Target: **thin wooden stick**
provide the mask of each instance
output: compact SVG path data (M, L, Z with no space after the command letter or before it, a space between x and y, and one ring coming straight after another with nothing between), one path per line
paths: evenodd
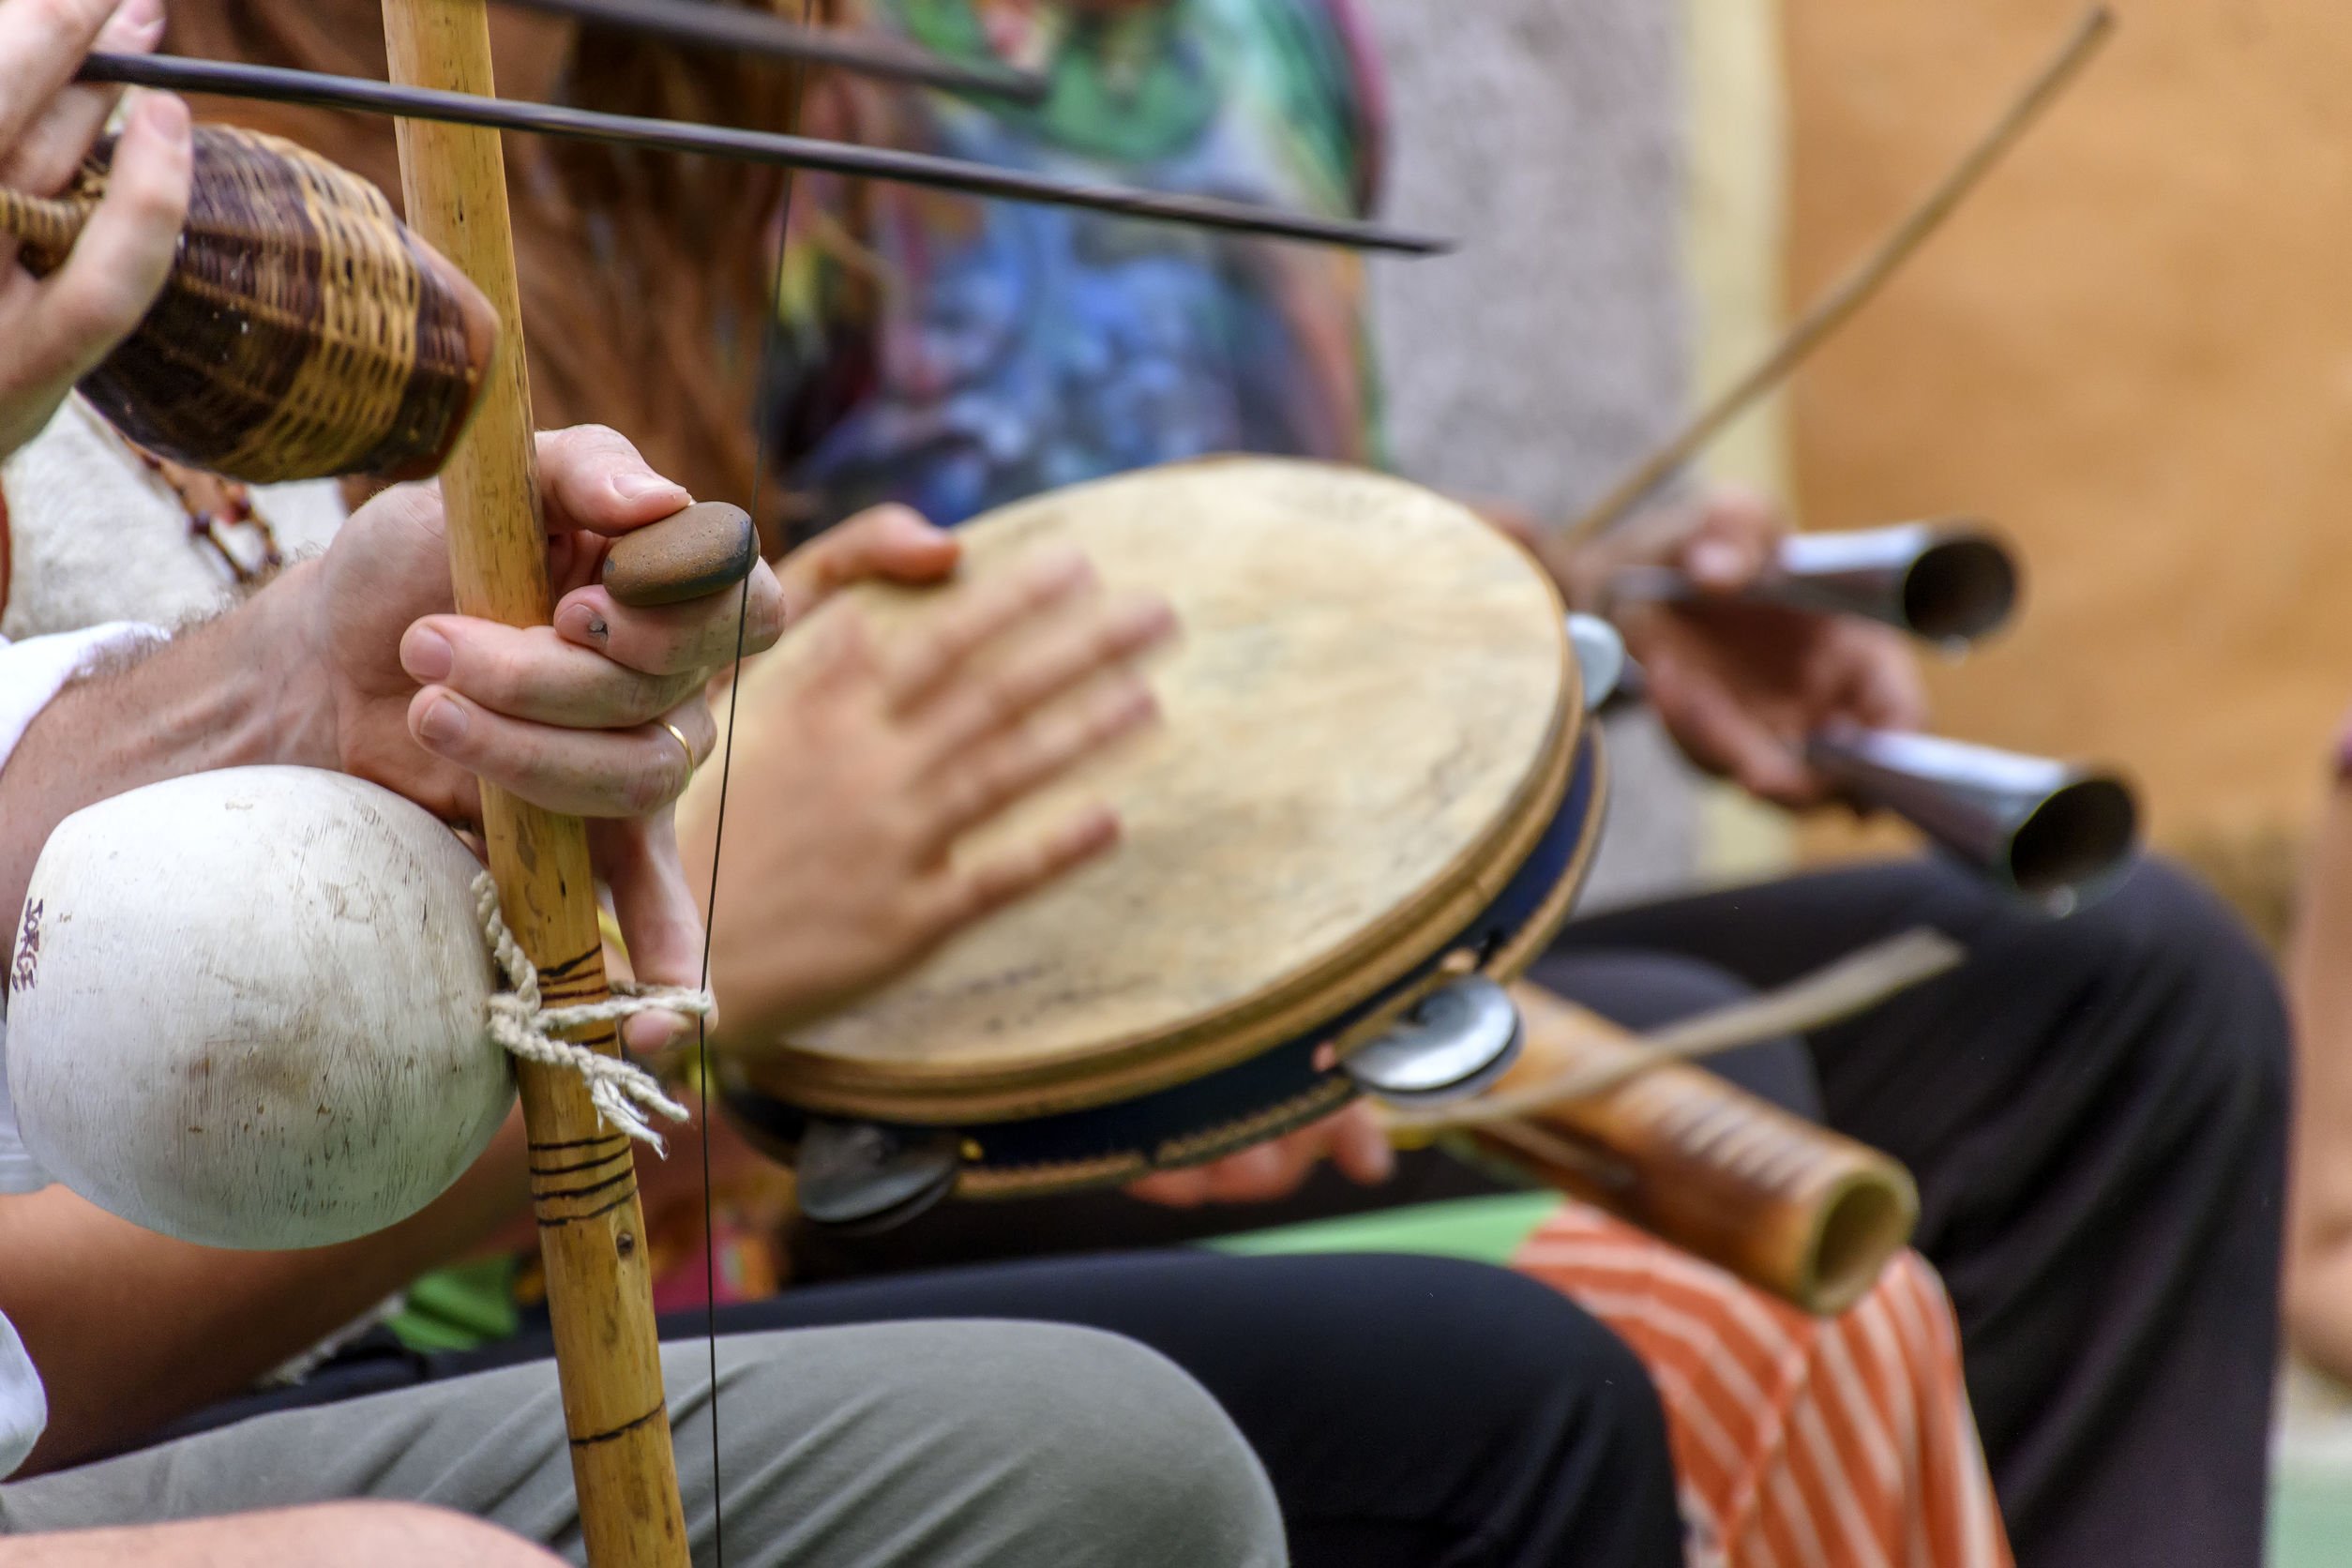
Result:
M2114 28L2114 16L2103 4L2088 9L2064 43L1983 135L1865 259L1808 308L1756 366L1700 410L1688 423L1637 464L1587 511L1554 532L1545 545L1548 554L1585 540L1626 515L1734 419L1789 375L1879 291L1972 192L1997 163L2069 86Z
M1241 202L1076 182L945 158L791 135L592 112L573 108L282 68L174 57L96 53L84 60L79 80L312 106L731 158L1022 201L1103 211L1145 219L1350 248L1425 255L1445 251L1452 242L1368 222L1295 215Z
M1043 76L999 64L971 64L950 59L893 38L800 25L767 11L731 8L702 0L500 0L504 4L686 45L828 66L868 76L1035 102L1045 98L1050 86Z
M1460 1129L1511 1122L1574 1101L1606 1094L1654 1066L1713 1055L1768 1039L1809 1032L1858 1014L1902 991L1950 972L1967 958L1966 947L1930 927L1918 927L1865 946L1776 989L1713 1009L1643 1035L1621 1034L1634 1051L1596 1068L1579 1066L1560 1076L1423 1111L1386 1106L1378 1112L1390 1128Z
M631 1139L603 1123L577 1074L520 1062L517 1066L561 1391L586 1553L592 1568L688 1568L689 1553L670 1432ZM409 222L486 293L500 316L502 339L475 418L442 475L453 584L460 611L521 626L547 625L552 609L537 484L520 297L500 138L492 131L403 122L398 129ZM599 1002L609 995L586 836L581 822L535 808L484 783L482 828L505 921L542 976L543 999L550 1007ZM493 91L486 0L383 0L393 79L483 93ZM617 1030L610 1024L575 1037L600 1051L619 1055Z

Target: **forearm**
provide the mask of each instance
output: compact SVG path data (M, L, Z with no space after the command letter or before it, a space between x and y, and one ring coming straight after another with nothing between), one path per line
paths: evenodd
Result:
M295 1253L234 1252L200 1247L155 1234L104 1214L61 1188L0 1199L0 1309L17 1328L42 1377L51 1405L50 1424L24 1473L53 1470L143 1437L162 1425L233 1394L336 1332L428 1272L468 1252L520 1213L528 1200L520 1120L509 1125L465 1177L425 1211L385 1232L337 1246Z
M333 713L308 635L307 599L315 565L294 567L245 606L215 622L191 629L154 652L71 683L34 718L17 747L0 764L0 910L20 909L39 850L57 822L84 806L164 778L231 766L275 762L334 766Z

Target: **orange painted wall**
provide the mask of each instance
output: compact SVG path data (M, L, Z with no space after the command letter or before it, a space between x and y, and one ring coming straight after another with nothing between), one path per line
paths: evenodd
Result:
M2030 558L2029 598L2021 628L1964 666L1934 671L1938 728L1971 739L2121 761L2142 780L2159 840L2184 847L2301 820L2320 785L2319 759L2352 692L2352 8L2338 0L2120 0L2121 29L2076 90L1887 294L1799 376L1793 397L1796 491L1809 527L1845 527L1945 511L1983 511L2009 528ZM1932 5L1785 0L1792 160L1790 294L1809 299L1930 183L2073 21L2073 0L1947 0Z

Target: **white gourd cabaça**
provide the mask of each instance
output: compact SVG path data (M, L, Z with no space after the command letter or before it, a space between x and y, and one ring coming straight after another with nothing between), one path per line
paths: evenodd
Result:
M488 1145L513 1100L510 1065L485 1032L485 1009L497 979L474 910L475 861L442 822L395 793L338 773L258 766L185 776L129 792L74 813L54 830L35 867L9 976L8 1078L26 1146L57 1181L122 1218L181 1239L223 1247L284 1249L330 1244L394 1225L443 1193Z

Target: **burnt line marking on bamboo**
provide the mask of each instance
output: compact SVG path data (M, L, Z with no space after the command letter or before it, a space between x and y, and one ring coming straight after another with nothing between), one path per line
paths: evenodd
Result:
M588 1198L611 1188L619 1184L634 1181L633 1162L628 1168L609 1177L578 1187L535 1190L534 1199L541 1204Z
M666 1417L667 1410L666 1404L656 1404L654 1408L640 1416L619 1425L595 1433L569 1435L569 1442L573 1447L589 1446L613 1440L643 1427L657 1419Z
M609 1165L616 1158L629 1157L630 1152L626 1145L622 1148L606 1152L584 1160L552 1166L530 1165L530 1174L535 1178L553 1178L579 1174Z
M569 1151L593 1148L608 1144L614 1144L625 1147L629 1141L625 1134L610 1133L585 1139L533 1141L526 1146L533 1153Z
M543 989L551 983L561 983L580 978L580 972L593 962L600 962L603 949L600 943L568 959L540 966L539 970ZM595 978L602 980L600 966Z
M633 1183L626 1193L596 1209L578 1214L555 1215L535 1214L536 1226L541 1229L554 1229L598 1220L636 1201L638 1197L637 1189Z

